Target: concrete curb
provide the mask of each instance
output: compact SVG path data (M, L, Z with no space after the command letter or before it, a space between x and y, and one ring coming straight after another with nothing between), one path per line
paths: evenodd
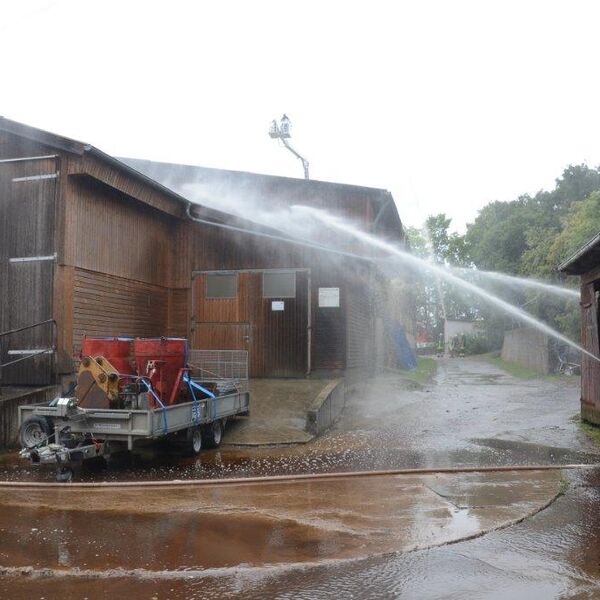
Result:
M306 423L306 431L315 436L320 434L331 427L339 418L345 406L346 392L343 379L335 379L326 385L321 391L307 410Z

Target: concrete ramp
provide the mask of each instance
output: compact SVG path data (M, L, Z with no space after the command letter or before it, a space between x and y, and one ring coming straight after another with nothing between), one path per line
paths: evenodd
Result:
M325 379L312 380L308 379L252 379L250 383L251 400L250 417L232 420L228 425L224 443L235 445L259 445L297 443L309 442L315 435L306 430L308 411L314 407L315 402L326 388L331 385L333 380Z

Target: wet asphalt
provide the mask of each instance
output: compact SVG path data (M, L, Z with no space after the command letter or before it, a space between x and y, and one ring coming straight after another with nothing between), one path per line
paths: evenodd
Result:
M83 480L214 478L421 467L425 468L475 466L586 463L599 463L598 450L581 431L577 422L579 390L577 378L517 380L486 362L474 359L440 361L435 383L417 391L404 390L395 374L367 383L364 393L349 400L342 419L329 433L307 444L254 449L229 447L204 453L197 459L183 458L169 448L145 451L131 463L92 468L80 473ZM600 596L600 525L599 497L600 469L563 471L563 494L541 512L507 528L491 532L479 538L425 550L382 553L374 550L357 559L316 552L314 561L278 561L277 567L251 567L245 550L226 567L213 568L185 577L142 572L133 577L114 570L109 577L35 577L11 574L0 578L0 598L216 598L233 597L256 598L595 598ZM52 480L52 474L32 470L8 456L1 463L0 478L12 480ZM164 516L164 528L177 527L179 515ZM81 539L88 552L93 540ZM212 544L218 553L219 542L213 535ZM132 523L141 517L131 513ZM132 547L133 557L141 551ZM144 528L143 519L135 527ZM221 527L227 531L225 518Z

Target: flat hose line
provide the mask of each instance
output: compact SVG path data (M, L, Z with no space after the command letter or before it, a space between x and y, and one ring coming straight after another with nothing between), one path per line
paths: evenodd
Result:
M600 463L593 464L535 465L517 465L482 467L470 467L426 468L368 471L361 471L271 476L240 478L153 481L97 482L72 482L68 483L46 482L0 481L0 489L21 488L64 489L99 488L128 488L199 487L210 486L264 484L283 482L296 482L333 479L406 475L423 475L502 472L588 469L600 467Z

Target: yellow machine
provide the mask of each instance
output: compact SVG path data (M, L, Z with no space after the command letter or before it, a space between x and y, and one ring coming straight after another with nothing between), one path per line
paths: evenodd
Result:
M93 357L87 356L82 358L78 373L77 382L77 386L75 391L79 406L92 408L111 408L111 404L117 401L119 397L119 376L118 372L108 360L101 356Z

